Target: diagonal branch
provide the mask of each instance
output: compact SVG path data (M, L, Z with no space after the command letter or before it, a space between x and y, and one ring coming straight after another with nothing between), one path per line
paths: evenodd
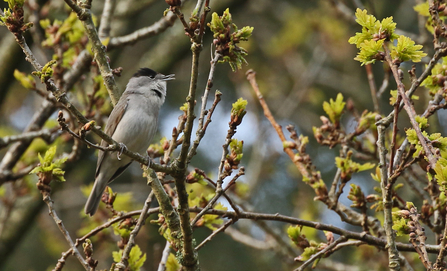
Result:
M148 216L148 211L152 201L154 195L154 191L151 191L148 196L145 202L139 218L137 223L133 230L131 231L128 242L125 247L122 254L121 261L115 265L115 270L119 271L123 271L128 267L129 261L128 263L130 253L132 249L135 245L135 239L141 228L144 224L146 219Z
M111 69L108 62L108 58L105 52L105 47L102 43L99 37L93 22L90 8L89 3L85 4L82 4L82 7L77 5L71 0L64 0L73 10L77 15L79 19L82 23L85 29L87 35L92 45L92 49L94 57L97 63L102 76L106 87L110 96L113 106L117 103L121 94L117 86Z

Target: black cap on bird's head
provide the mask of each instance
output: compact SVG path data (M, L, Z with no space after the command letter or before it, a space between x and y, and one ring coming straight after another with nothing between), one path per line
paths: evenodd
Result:
M134 77L138 77L145 76L153 78L158 74L157 72L151 69L147 68L141 68L132 76Z
M175 75L174 74L168 75L164 75L157 72L151 69L147 68L141 68L132 76L135 77L140 77L144 76L149 77L153 79L157 77L157 79L165 80L171 80L175 79Z

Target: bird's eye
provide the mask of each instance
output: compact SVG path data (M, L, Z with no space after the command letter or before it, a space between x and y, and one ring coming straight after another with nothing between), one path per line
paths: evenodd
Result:
M154 75L150 75L150 78L153 79L156 77Z

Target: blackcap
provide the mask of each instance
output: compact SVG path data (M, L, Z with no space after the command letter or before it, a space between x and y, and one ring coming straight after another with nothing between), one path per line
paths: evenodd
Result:
M157 123L159 111L161 106L165 101L167 80L173 80L175 75L164 75L147 68L142 68L130 79L123 94L109 116L105 129L105 133L112 137L115 141L123 144L131 151L146 155L146 151L153 137L157 130ZM119 153L104 152L100 150L99 152L95 177L95 183L85 206L85 213L91 216L95 214L104 191L107 185L125 171L125 169L132 163L132 159ZM106 147L109 143L102 141L101 146Z

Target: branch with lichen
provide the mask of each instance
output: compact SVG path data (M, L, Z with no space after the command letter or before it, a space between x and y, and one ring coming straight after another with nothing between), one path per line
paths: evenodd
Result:
M77 15L79 19L84 26L87 35L92 45L92 50L94 58L97 63L105 84L113 105L117 103L121 94L117 86L111 69L108 60L108 58L105 52L105 47L102 43L99 37L95 26L93 22L90 7L91 9L91 3L87 2L81 2L81 5L79 6L71 0L64 0L73 10Z
M384 213L384 227L386 235L388 251L389 267L392 270L400 270L399 252L396 248L395 240L396 236L392 228L393 224L392 213L392 202L391 193L387 192L393 188L388 185L387 164L386 156L387 150L385 144L385 133L386 129L383 125L379 124L377 125L378 135L378 139L377 143L380 161L381 183L383 203Z

